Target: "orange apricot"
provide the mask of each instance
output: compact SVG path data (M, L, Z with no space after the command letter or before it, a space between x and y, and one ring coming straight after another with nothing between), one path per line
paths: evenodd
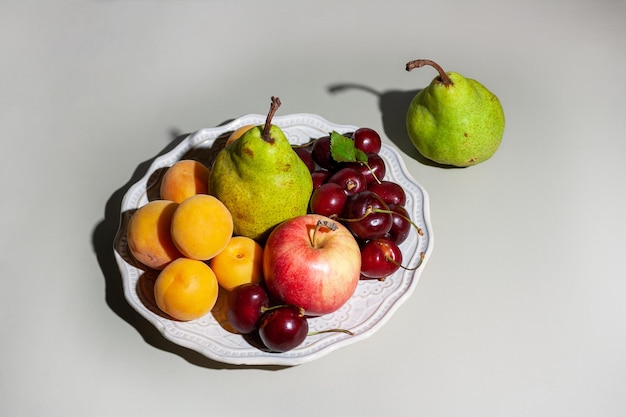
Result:
M179 258L181 254L174 244L170 233L172 216L178 207L177 203L166 200L153 200L138 209L129 220L127 231L127 239L129 251L135 259L144 265L154 269L161 270L174 259Z
M161 198L180 203L187 198L197 194L208 194L210 170L205 165L198 161L189 159L184 159L177 162L167 169L161 181L160 190L160 194Z
M180 252L186 257L198 260L208 260L218 254L226 247L232 236L233 230L233 222L232 215L223 203L212 195L198 194L184 200L175 211L172 217L171 228L172 240Z
M231 133L226 142L226 146L235 141L245 134L247 131L256 126L257 125L244 125Z
M209 266L204 262L186 258L179 258L168 265L159 273L154 286L154 295L157 306L164 312L176 319L183 321L193 320L201 317L210 312L216 303L219 291L219 285L215 275Z
M237 286L249 283L260 283L263 279L263 249L261 245L253 239L242 236L234 236L230 240L226 248L210 260L210 266L216 275L218 282L223 289L230 291Z

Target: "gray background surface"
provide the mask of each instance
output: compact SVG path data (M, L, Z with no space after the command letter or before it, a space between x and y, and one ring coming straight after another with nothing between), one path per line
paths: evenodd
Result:
M0 12L1 65L0 70L1 198L0 299L0 414L4 416L312 416L325 415L462 417L619 416L626 415L626 315L624 269L626 225L626 169L625 4L618 1L398 1L214 1L150 2L98 1L34 4L1 3ZM368 339L307 364L285 369L240 369L221 365L167 342L123 301L119 284L106 278L115 275L111 246L121 191L176 137L250 113L266 113L271 94L282 98L281 114L314 112L334 122L372 127L401 152L410 172L429 192L436 247L414 293L381 330ZM409 143L402 125L407 99L436 75L432 68L405 73L404 64L414 58L431 58L447 69L481 81L501 98L508 119L503 143L494 158L470 169L441 169L424 163Z

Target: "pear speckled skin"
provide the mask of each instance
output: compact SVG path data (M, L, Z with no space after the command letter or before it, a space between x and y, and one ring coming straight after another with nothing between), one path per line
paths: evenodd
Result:
M427 88L420 91L411 102L406 119L408 134L416 148L423 156L440 164L465 167L480 163L490 158L497 150L501 142L504 130L504 113L498 98L480 83L454 72L446 72L453 84L448 86L442 82L440 77L436 77Z
M288 219L307 213L309 199L313 188L311 176L307 167L293 149L279 126L271 125L270 132L271 141L264 141L263 136L264 124L250 129L240 138L227 146L217 154L211 171L210 184L211 193L224 203L233 216L234 234L248 237L260 242L264 241L275 226Z

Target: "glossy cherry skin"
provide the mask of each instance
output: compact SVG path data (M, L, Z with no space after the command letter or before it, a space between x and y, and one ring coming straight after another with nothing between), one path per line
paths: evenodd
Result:
M304 342L308 334L309 329L308 322L302 310L297 307L289 305L285 305L268 310L263 315L259 323L259 336L263 344L272 352L285 352L294 349Z
M403 206L396 204L389 204L388 206L392 212L392 219L393 223L389 233L385 236L398 245L404 242L407 238L413 226L409 219L410 219L408 211Z
M311 150L311 154L313 159L318 166L324 169L330 169L334 167L337 163L331 156L330 144L330 136L324 136L319 138L314 141Z
M339 169L328 177L327 182L339 184L348 197L366 189L367 185L365 177L360 170L354 167L344 167Z
M310 211L313 213L329 217L341 214L343 210L348 197L344 191L343 187L336 183L327 182L321 185L313 191L310 201Z
M404 206L406 203L406 194L404 190L400 185L396 183L391 181L386 181L384 180L380 182L375 181L368 183L368 190L372 191L379 195L387 204L396 204Z
M368 242L363 245L361 249L362 264L361 269L361 274L362 278L371 279L383 279L389 276L399 269L402 261L402 254L400 248L395 243L388 239L384 238L380 238Z
M320 169L316 169L311 175L311 176L313 183L313 189L317 188L324 183L325 183L330 174L330 172L326 170Z
M355 143L355 147L361 150L366 153L377 153L381 150L382 142L379 134L374 130L370 128L363 127L358 129L353 133L352 137Z
M251 333L256 330L264 308L268 307L270 303L268 295L265 289L260 284L253 283L249 284L244 284L234 288L229 294L227 313L227 319L234 329L243 334Z
M297 147L299 148L294 148L294 151L300 158L305 164L309 170L310 173L314 172L316 165L311 153L311 151L309 148Z
M364 190L348 198L342 216L345 220L344 223L358 239L365 240L380 238L385 236L391 229L393 220L387 204L376 194L368 190ZM382 212L375 211L382 210Z
M380 155L372 153L367 154L368 159L368 163L366 164L359 162L347 162L343 163L344 166L349 167L353 167L359 170L364 176L368 184L374 181L382 181L386 174L386 165L384 161Z

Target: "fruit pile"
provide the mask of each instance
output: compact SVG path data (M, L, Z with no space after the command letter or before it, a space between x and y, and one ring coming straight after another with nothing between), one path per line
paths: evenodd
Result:
M196 160L183 159L170 166L161 179L159 197L139 208L129 220L127 232L128 251L141 266L158 272L153 291L156 306L171 319L185 321L197 319L209 313L223 294L227 299L226 319L235 332L255 338L270 352L285 352L298 346L310 335L308 319L337 311L352 297L360 280L369 279L383 280L403 266L400 246L414 227L417 234L422 234L405 209L406 194L400 185L385 179L386 165L380 154L381 138L373 129L361 128L349 134L332 133L298 146L290 144L281 130L270 122L281 102L274 97L265 125L243 127L234 131L209 168ZM352 334L346 329L327 329L319 332L341 332Z
M310 211L342 222L353 234L360 246L361 254L361 278L384 280L402 266L402 254L399 245L406 240L413 226L419 235L423 235L421 229L411 221L409 213L405 208L406 194L403 188L393 181L385 180L386 168L384 159L379 155L382 145L380 135L372 128L360 128L343 136L336 132L316 139L296 150L311 172L314 186L310 201Z

